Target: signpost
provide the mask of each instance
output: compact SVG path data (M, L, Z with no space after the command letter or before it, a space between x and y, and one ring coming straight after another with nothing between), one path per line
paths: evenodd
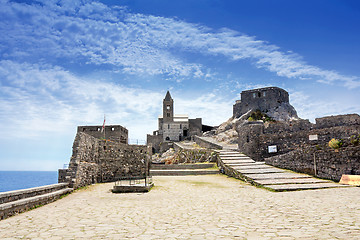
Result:
M277 146L275 145L271 145L273 146L268 146L268 153L276 153L277 151Z

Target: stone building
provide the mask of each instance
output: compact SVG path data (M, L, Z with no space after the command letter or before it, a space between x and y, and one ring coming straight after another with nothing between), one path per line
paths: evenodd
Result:
M243 91L241 93L241 100L237 100L233 107L233 118L239 118L244 114L251 110L259 110L265 113L276 120L287 120L295 118L298 118L296 111L293 106L290 105L289 100L289 96L288 92L283 89L276 87L265 87L267 88L262 88Z
M102 126L78 126L76 136L73 145L73 152L67 169L59 169L59 182L69 182L70 186L74 188L78 188L84 186L95 183L109 182L124 178L137 177L142 177L149 174L149 165L151 156L148 153L147 146L141 145L131 145L127 144L128 134L128 130L120 125L110 125L105 127L105 132L101 132Z
M171 96L168 90L165 97L163 100L163 111L162 115L158 119L158 130L154 131L152 135L148 134L147 137L147 145L152 147L154 153L164 151L168 149L172 142L181 141L190 138L195 135L201 136L203 127L201 118L189 119L188 115L180 114L174 114L174 101Z

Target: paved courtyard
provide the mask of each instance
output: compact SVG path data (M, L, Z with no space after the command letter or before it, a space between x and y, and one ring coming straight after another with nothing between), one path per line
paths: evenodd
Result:
M203 176L154 177L155 186L151 192L144 194L135 193L125 194L114 194L110 192L113 184L99 184L77 191L70 195L53 203L13 217L0 221L0 239L130 239L360 239L360 188L344 188L275 193L248 185L238 180L222 175L205 175Z

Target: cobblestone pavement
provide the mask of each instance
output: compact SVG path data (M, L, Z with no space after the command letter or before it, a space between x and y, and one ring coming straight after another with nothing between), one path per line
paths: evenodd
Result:
M154 177L155 187L148 193L111 194L110 190L114 184L98 184L76 192L53 203L13 217L0 221L0 239L102 239L106 238L111 239L360 239L360 188L344 188L275 193L248 185L238 180L221 175L205 175L201 176Z

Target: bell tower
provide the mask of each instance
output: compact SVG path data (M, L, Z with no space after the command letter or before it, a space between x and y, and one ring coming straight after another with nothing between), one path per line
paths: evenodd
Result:
M173 106L173 100L171 96L169 91L167 91L166 95L163 101L163 122L173 122L174 113Z

